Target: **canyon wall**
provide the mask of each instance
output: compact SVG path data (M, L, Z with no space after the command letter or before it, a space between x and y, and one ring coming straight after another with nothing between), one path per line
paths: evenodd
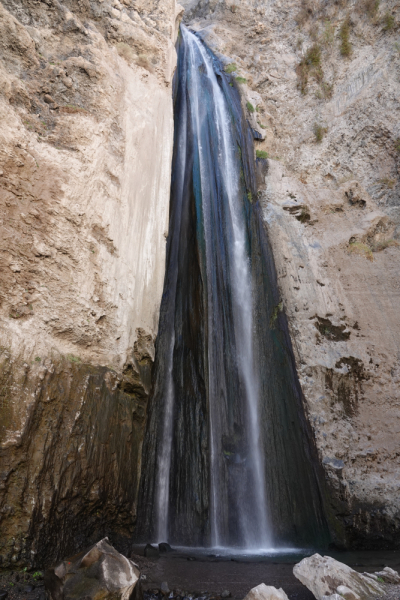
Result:
M400 478L400 182L400 47L399 42L400 2L388 1L381 2L264 0L187 0L184 18L219 56L241 90L244 109L255 132L256 149L268 153L268 174L260 179L260 200L274 255L284 310L287 314L307 416L314 435L327 486L325 505L334 541L341 546L365 548L399 548L400 514L399 482Z
M0 566L48 563L107 533L122 546L134 529L145 411L164 276L173 134L172 79L176 63L175 42L180 8L174 0L66 1L6 0L0 4L0 225L1 231L0 354Z

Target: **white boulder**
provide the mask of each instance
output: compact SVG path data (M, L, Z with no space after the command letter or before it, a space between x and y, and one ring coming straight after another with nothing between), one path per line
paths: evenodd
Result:
M286 594L282 588L278 589L272 586L268 586L262 583L249 591L244 600L289 600Z
M335 560L331 557L315 554L304 559L294 567L293 572L296 577L313 593L317 600L323 600L324 597L338 594L338 588L344 586L353 593L353 597L347 596L349 600L372 600L384 594L384 589L374 580L355 571L348 566Z

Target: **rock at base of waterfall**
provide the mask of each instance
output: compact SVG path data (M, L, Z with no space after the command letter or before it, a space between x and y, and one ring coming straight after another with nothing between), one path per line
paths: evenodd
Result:
M246 596L244 600L289 600L286 594L282 588L278 589L272 586L268 586L263 583L253 588L252 588Z
M231 592L228 590L223 590L222 595L221 593L221 598L223 598L223 599L231 597Z
M87 550L63 561L56 566L47 570L45 574L45 587L50 600L78 600L82 598L89 600L96 598L119 600L129 600L139 578L140 573L136 564L121 554L110 545L108 538L104 538Z
M344 585L340 585L342 586L338 586L337 591L338 594L346 600L360 600L360 596L355 592L346 586Z
M169 586L168 588L168 583L165 581L161 583L160 590L163 595L166 595L170 593Z
M159 558L160 554L160 552L158 548L150 544L147 544L144 549L144 556L148 558Z
M385 567L382 571L373 573L375 576L381 578L385 583L396 584L400 584L400 576L398 572L394 570L389 567Z
M335 593L335 594L327 596L323 596L322 599L323 600L343 600L343 597L338 594Z
M172 548L168 543L164 542L158 544L158 548L160 553L167 553L172 552Z
M357 596L362 600L372 600L384 594L384 589L374 580L355 571L348 566L328 556L323 557L317 553L312 556L303 559L300 563L296 564L293 570L294 575L313 593L317 600L323 600L324 596L331 596L337 594L339 587L344 586Z

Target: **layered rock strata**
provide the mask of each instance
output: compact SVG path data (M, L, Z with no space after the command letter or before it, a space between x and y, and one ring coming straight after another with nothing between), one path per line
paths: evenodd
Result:
M400 507L398 488L400 477L399 437L400 433L400 284L400 190L399 173L400 159L399 98L400 54L398 46L399 2L388 1L377 3L276 0L271 2L192 0L183 2L187 9L185 19L220 57L242 90L243 106L255 131L256 149L267 154L268 175L264 176L260 168L260 199L275 258L284 309L288 316L300 381L304 395L306 415L312 427L328 488L325 502L333 539L342 546L367 548L399 547Z
M173 127L171 82L176 62L174 46L179 10L174 0L133 1L35 2L5 0L0 6L0 202L1 206L0 377L0 554L3 566L54 561L107 532L116 539L130 536L136 517L136 503L146 399L149 387L163 281L168 214Z

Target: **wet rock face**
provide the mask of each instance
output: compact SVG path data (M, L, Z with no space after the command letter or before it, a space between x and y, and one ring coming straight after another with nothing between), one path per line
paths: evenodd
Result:
M305 406L329 490L326 496L326 508L333 536L341 546L365 548L399 547L400 502L397 490L400 473L398 442L400 433L399 392L400 362L399 280L400 276L400 196L398 130L400 53L393 54L396 31L385 24L388 15L399 21L399 6L391 0L382 1L375 15L368 14L365 3L302 2L295 0L273 2L184 0L186 22L194 27L236 77L243 93L243 108L264 132L265 140L255 140L256 150L268 152L268 171L257 175L265 222L273 250L283 308L287 314ZM351 21L348 37L352 48L348 57L342 54L343 29L348 13Z
M78 600L82 598L94 600L100 597L104 599L112 599L129 600L139 578L140 572L136 564L118 552L109 543L108 537L93 545L88 551L82 552L76 556L66 559L55 567L48 570L45 574L45 586L51 600Z
M0 4L0 152L0 494L0 566L52 563L109 533L122 547L134 528L145 408L150 383L164 271L173 131L171 79L175 66L176 4L163 0L147 3L129 2L53 2L41 3L7 0Z
M26 366L23 381L12 379L8 382L35 399L25 408L29 416L21 431L15 431L15 440L0 450L1 472L0 509L2 531L0 553L3 567L25 564L36 565L49 564L98 538L108 532L121 548L125 548L132 533L136 517L137 492L146 402L147 396L142 388L142 396L121 391L122 377L106 368L96 368L86 364L71 363L67 360L52 361L48 358L45 366L41 367L40 378ZM10 411L8 429L13 426L13 418Z

